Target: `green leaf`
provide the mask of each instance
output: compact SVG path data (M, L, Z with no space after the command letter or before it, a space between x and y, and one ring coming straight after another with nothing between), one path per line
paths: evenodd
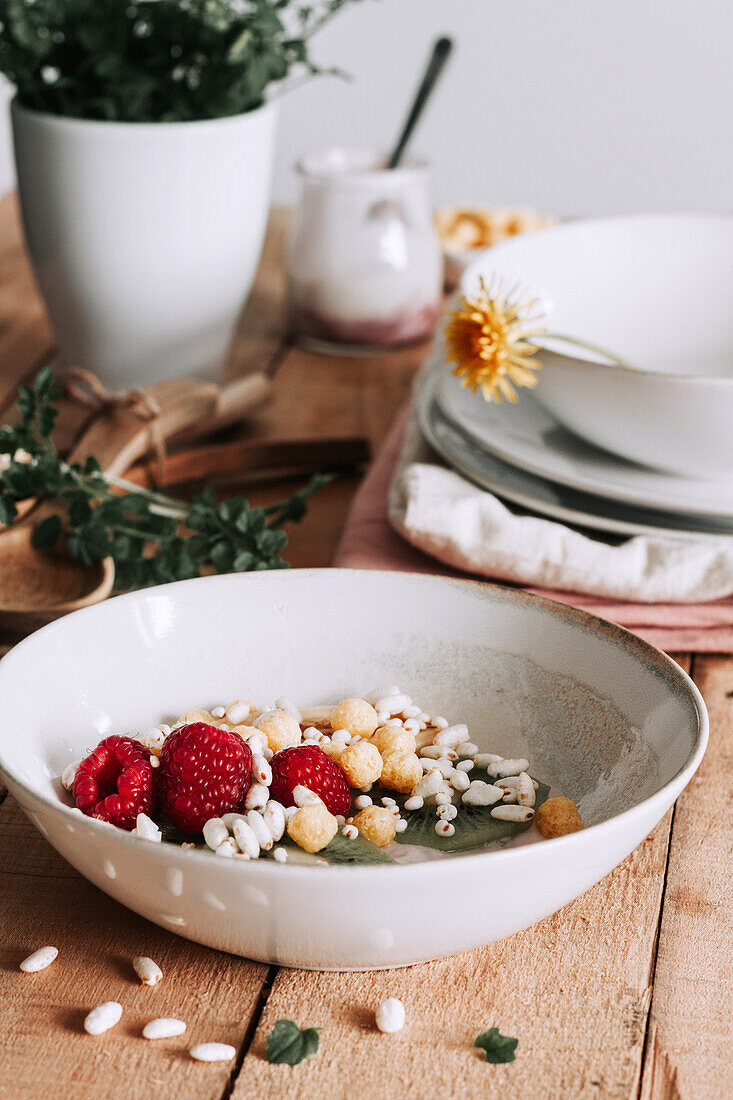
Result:
M35 528L33 532L31 541L34 548L40 550L46 550L50 549L56 545L62 533L63 525L60 515L52 515L41 521Z
M407 829L395 838L399 844L417 845L444 852L466 851L484 847L489 844L515 837L532 827L532 821L524 823L518 822L499 821L491 816L491 807L463 806L453 822L456 831L452 837L441 836L435 832L436 816L434 807L428 807L424 810L411 812L405 815L408 822ZM550 787L540 782L536 795L536 808L548 797Z
M487 1062L494 1064L508 1063L515 1061L518 1039L502 1035L497 1027L493 1027L480 1033L474 1041L474 1046L485 1051Z
M275 1024L267 1039L267 1056L270 1063L295 1066L308 1057L315 1054L319 1048L319 1028L310 1028L301 1030L293 1021L286 1019L280 1019Z

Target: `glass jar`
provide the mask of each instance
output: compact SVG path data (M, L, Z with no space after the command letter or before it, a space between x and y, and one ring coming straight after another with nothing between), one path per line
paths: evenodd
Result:
M436 325L442 302L443 261L429 203L427 166L418 163L391 170L383 168L384 159L372 151L338 148L305 160L298 166L304 185L288 261L290 330L303 342L320 350L359 351L394 347L428 338Z

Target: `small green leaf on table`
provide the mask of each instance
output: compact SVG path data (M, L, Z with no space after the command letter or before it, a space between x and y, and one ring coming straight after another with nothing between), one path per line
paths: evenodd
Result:
M508 1063L515 1061L518 1039L502 1035L497 1027L493 1027L481 1032L474 1041L474 1046L484 1050L487 1062L494 1064Z
M319 1046L319 1028L300 1029L294 1021L286 1019L280 1019L275 1024L267 1039L267 1058L270 1063L278 1064L297 1065L306 1058L317 1053Z

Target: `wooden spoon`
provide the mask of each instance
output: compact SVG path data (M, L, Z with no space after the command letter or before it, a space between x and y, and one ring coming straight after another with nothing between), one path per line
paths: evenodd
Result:
M37 522L56 511L52 502L38 506L22 519L0 533L0 629L18 635L23 635L67 613L103 600L110 594L114 583L114 567L110 558L91 568L84 567L61 550L52 553L36 551L30 542ZM207 431L237 421L246 412L263 402L269 394L272 382L260 372L225 387L192 379L178 379L151 386L148 391L162 411L155 424L159 437L165 439L201 424ZM83 462L90 454L97 457L105 471L118 476L151 449L150 426L129 409L119 409L95 419L68 457L68 462Z

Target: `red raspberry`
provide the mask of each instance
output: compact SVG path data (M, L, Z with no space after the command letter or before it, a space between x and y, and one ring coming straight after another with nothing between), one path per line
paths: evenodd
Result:
M155 800L154 773L150 761L150 753L138 740L122 736L110 736L100 742L90 755L79 764L74 780L73 791L77 807L86 815L106 821L128 831L134 829L138 813L150 814Z
M205 723L198 722L184 725L174 730L166 739L161 752L157 778L161 808L179 828L186 832L200 833L208 819L240 808L249 785L252 766L252 752L240 735Z
M335 815L347 815L351 804L351 794L349 785L342 771L334 761L317 746L303 745L283 749L275 754L271 760L272 778L270 797L287 807L294 805L292 793L296 785L303 785L320 797L330 812Z

